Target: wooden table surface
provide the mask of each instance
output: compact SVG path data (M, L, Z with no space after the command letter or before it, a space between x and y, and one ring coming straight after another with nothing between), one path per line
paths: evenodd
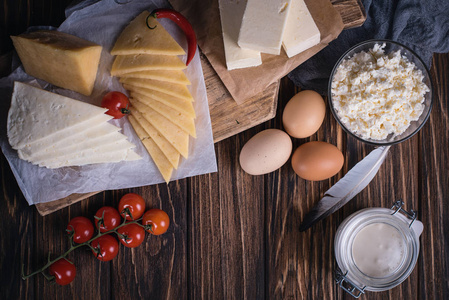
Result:
M424 225L418 262L411 276L402 285L385 292L366 292L363 299L447 299L449 291L449 220L447 216L449 188L449 124L448 109L449 87L449 54L435 54L431 71L435 89L435 99L430 119L421 131L410 140L392 147L378 174L368 187L343 208L304 233L297 230L301 220L323 193L373 148L357 141L344 133L328 111L323 124L319 131L309 139L294 139L294 148L309 140L326 141L336 145L344 152L345 163L342 171L331 179L319 182L304 181L295 175L289 163L271 174L260 176L250 176L243 172L238 163L239 151L246 141L261 130L269 128L282 128L281 115L284 104L298 91L286 77L281 82L277 115L273 120L215 144L219 172L159 185L101 193L45 217L40 216L34 207L28 206L3 155L1 159L0 239L1 299L272 299L352 299L335 285L333 273L334 267L333 240L338 225L353 212L366 207L390 207L395 200L402 199L406 202L406 208L418 210L418 217ZM80 215L90 217L103 205L116 206L121 196L128 192L140 193L146 200L147 206L161 208L168 212L172 223L167 234L160 236L147 236L143 245L133 250L121 247L117 258L110 262L100 262L88 251L80 249L69 255L77 267L77 277L73 283L63 287L49 284L43 276L39 275L25 281L21 280L21 266L23 262L26 274L45 263L48 252L60 255L68 246L64 231L69 219ZM2 55L11 49L8 35L21 33L30 25L59 25L63 20L63 10L70 1L47 1L3 0L3 6L0 50Z

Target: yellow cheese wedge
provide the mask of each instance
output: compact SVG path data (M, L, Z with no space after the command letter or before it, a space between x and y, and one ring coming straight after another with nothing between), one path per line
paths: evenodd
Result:
M159 132L163 135L184 158L188 159L189 135L169 120L151 108L137 101L130 99L131 105L140 112L144 118L148 120L157 130Z
M169 143L167 139L160 134L142 115L142 114L132 107L130 109L132 115L149 136L156 144L170 162L176 170L179 165L180 153Z
M151 70L182 70L186 68L186 66L177 56L165 55L138 54L136 55L121 55L116 57L112 66L111 71L111 75L116 76L120 76L127 73L140 71Z
M120 81L122 84L126 84L132 86L146 88L155 90L169 95L188 100L193 101L193 98L188 89L185 85L175 84L176 83L165 82L154 80L149 79L127 78L121 78Z
M189 85L191 84L184 72L180 70L145 70L147 71L142 71L123 74L121 77L126 78L132 78L151 79L155 80L164 81L180 84Z
M26 73L37 78L42 79L54 85L75 91L85 95L91 95L95 81L102 49L101 46L91 42L63 32L45 30L22 34L18 36L11 36L15 48L23 64Z
M155 142L151 139L147 133L131 114L128 119L145 147L149 153L162 175L164 179L167 183L169 182L172 174L173 168L172 166L161 150L158 147Z
M147 98L145 103L141 103L150 107L165 117L187 133L191 135L192 137L196 138L196 133L194 119L186 116L179 112L178 112L163 104L162 103L150 98ZM139 99L134 99L137 100Z
M146 24L146 20L149 13L148 11L144 11L132 21L130 23L122 32L116 42L111 52L112 55L152 54L175 55L183 55L186 53L179 45L156 19L152 17L148 18L148 25L154 29L150 29Z
M175 97L153 90L144 88L135 87L124 84L124 88L130 91L133 98L137 99L141 102L146 103L146 98L151 98L160 102L190 117L195 118L195 113L194 108L192 102L188 100Z

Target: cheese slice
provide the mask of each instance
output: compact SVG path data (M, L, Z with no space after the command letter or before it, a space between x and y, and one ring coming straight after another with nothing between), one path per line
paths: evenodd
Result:
M148 11L144 11L132 21L130 23L122 32L116 42L111 52L112 55L152 54L173 55L183 55L186 53L179 45L157 20L153 17L148 18L148 24L152 29L149 28L146 23L147 17L150 13Z
M177 169L179 163L180 157L180 153L169 143L167 139L160 134L154 127L151 123L146 120L137 110L131 109L132 115L134 118L145 131L148 136L154 141L159 148L164 154L174 168Z
M234 0L219 0L219 6L221 23L225 54L227 69L230 70L255 66L261 65L262 61L261 56L259 51L250 50L241 48L237 43L243 16L246 6L247 0L236 1Z
M151 108L137 101L130 99L131 104L141 113L143 117L149 121L156 129L160 133L161 133L184 158L188 158L189 139L189 135L169 120Z
M186 116L179 112L178 112L163 104L162 103L150 98L146 98L147 102L141 103L150 107L171 121L181 129L196 139L196 133L194 119ZM139 99L134 99L137 100Z
M180 84L189 85L191 84L184 72L181 70L145 70L147 71L142 71L123 74L121 77L126 78L132 78L151 79L170 82Z
M244 14L239 34L238 43L240 47L270 54L279 55L280 53L282 38L286 23L290 7L290 0L248 0Z
M105 144L96 145L88 148L73 152L69 152L61 151L58 156L55 156L51 158L46 158L41 160L39 159L32 159L31 162L37 164L35 163L40 163L44 160L46 164L50 164L53 162L62 162L77 159L83 159L88 158L95 155L104 153L131 149L135 147L135 145L125 139L120 139L118 140L114 140Z
M121 128L108 123L106 119L95 118L81 124L86 128L79 128L66 135L66 136L58 140L51 138L45 138L40 141L24 147L18 150L19 158L27 160L33 156L40 155L43 153L50 153L56 150L61 150L75 145L84 143L88 139L94 139L101 136L105 136L121 130Z
M107 163L114 163L122 161L134 161L142 158L131 149L126 149L124 150L116 150L109 152L98 153L85 157L81 157L64 160L56 160L49 162L42 162L41 166L44 166L48 168L57 168L71 166L81 166L90 164Z
M177 56L163 55L139 54L134 55L121 55L116 57L112 66L111 71L111 75L116 76L120 76L127 73L149 70L182 70L186 68L186 66Z
M131 92L131 97L135 98L141 102L146 103L146 99L151 98L160 102L190 117L195 118L196 114L192 102L188 100L175 97L154 90L143 88L130 86L125 84L124 83L123 87Z
M7 123L7 133L9 142L14 149L18 149L22 148L26 145L36 142L44 138L48 138L54 135L64 136L69 132L71 128L96 117L103 117L109 120L111 117L103 114L108 110L99 107L56 94L19 82L15 82Z
M15 48L23 64L26 73L37 78L39 78L57 86L75 91L85 95L90 95L93 89L102 50L101 46L91 42L69 34L57 31L42 30L29 33L25 33L18 36L11 36Z
M70 143L68 147L54 148L50 148L51 150L44 151L38 154L35 154L29 157L25 158L27 160L37 164L43 161L47 161L55 158L67 156L74 157L89 150L93 150L97 152L103 149L108 145L116 146L120 142L124 141L128 144L132 144L126 141L127 137L119 132L114 132L107 134L98 136L91 139L87 138L83 141L79 143Z
M148 79L128 78L121 78L120 81L122 83L131 86L146 88L155 90L169 95L188 100L193 101L193 98L188 89L185 85L178 84Z
M304 1L305 0L291 0L291 6L282 40L283 47L289 57L294 56L316 45L320 42L320 32L311 15Z
M163 152L159 149L155 142L150 138L142 127L135 119L131 114L128 118L134 129L152 158L160 172L167 184L169 182L173 171L173 167L165 156Z

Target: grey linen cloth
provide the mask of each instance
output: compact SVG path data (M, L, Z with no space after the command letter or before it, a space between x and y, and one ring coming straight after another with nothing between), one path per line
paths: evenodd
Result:
M449 52L449 0L363 0L367 16L364 26L352 29L344 30L337 39L332 42L320 52L288 74L289 78L298 86L304 89L312 89L322 94L326 94L330 74L335 64L342 54L355 45L363 41L371 39L389 39L404 44L416 52L430 69L433 53L444 53Z

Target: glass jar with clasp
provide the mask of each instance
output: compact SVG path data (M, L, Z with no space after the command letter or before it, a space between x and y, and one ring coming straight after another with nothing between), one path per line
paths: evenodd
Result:
M423 230L423 224L416 219L416 212L412 210L408 212L404 210L402 201L396 201L391 209L385 208L370 208L361 210L351 215L343 221L337 230L334 243L335 255L338 267L335 273L337 284L348 293L357 298L361 296L365 291L384 291L392 288L403 282L413 270L419 254L419 237Z

